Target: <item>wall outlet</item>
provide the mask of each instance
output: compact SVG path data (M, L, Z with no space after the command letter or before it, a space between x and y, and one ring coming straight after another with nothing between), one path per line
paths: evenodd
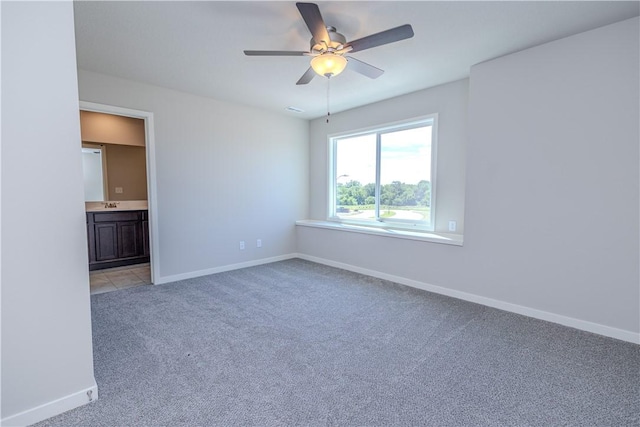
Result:
M262 241L261 239L257 239L256 243L256 247L259 248L263 247L262 246Z
M245 241L240 241L239 244L239 249L241 250L245 250Z
M448 226L448 230L451 232L455 232L457 228L457 222L454 220L450 220Z

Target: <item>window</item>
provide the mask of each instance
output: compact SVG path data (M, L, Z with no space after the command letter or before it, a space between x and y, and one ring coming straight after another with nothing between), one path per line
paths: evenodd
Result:
M434 231L435 165L437 115L431 115L417 120L354 133L335 136L330 139L331 160L330 209L329 215L331 220L354 224Z

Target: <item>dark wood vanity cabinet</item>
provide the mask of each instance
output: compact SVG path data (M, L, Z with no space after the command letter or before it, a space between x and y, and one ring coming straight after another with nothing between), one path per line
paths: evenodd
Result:
M150 258L148 223L148 210L133 210L131 211L109 211L87 212L87 224L89 252L89 270L94 270L148 262Z

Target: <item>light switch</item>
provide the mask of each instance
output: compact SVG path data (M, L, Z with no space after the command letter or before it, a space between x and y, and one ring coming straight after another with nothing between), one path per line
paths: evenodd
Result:
M124 193L123 192L123 187L115 187L115 193L120 194Z

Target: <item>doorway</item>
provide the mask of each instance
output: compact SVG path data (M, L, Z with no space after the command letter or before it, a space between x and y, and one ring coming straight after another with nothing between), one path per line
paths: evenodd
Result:
M126 118L141 119L144 123L144 164L146 171L146 188L144 188L146 195L146 215L142 220L147 221L148 239L148 246L144 245L149 257L148 272L149 270L151 284L155 283L159 277L158 253L159 255L157 209L157 199L155 153L155 147L153 117L154 113L101 104L80 101L80 112L102 113ZM136 209L135 202L123 201L116 202L110 201L104 202L105 213L111 209ZM114 234L132 229L131 227L123 228L119 232L116 225L113 229ZM103 195L105 200L109 198L109 190L105 189ZM122 188L115 188L116 193L123 192ZM106 155L102 154L103 168ZM109 231L109 227L104 227L105 233ZM103 177L103 184L109 177ZM102 246L108 248L108 244Z

